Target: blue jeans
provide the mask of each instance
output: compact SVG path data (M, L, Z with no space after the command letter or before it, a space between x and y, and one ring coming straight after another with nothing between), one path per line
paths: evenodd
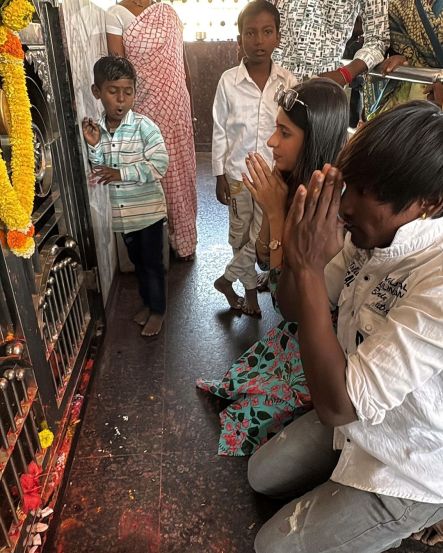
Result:
M131 232L122 235L128 251L128 255L131 261L134 265L139 287L139 292L142 298L144 305L150 309L152 313L164 314L166 310L166 302L165 271L163 263L163 227L164 219L138 231Z

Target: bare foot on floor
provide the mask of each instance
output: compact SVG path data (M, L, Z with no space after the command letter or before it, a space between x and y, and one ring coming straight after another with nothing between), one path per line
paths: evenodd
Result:
M443 521L441 521L432 526L412 535L411 537L416 540L420 541L426 545L433 546L439 543L443 543Z
M257 293L257 289L245 290L245 301L243 304L242 309L243 313L250 316L261 317L261 310L258 302Z
M232 286L232 282L228 281L223 275L214 282L214 286L216 290L225 295L226 298L231 308L234 309L241 310L243 305L244 299L235 292Z
M269 282L269 271L265 271L260 273L257 275L257 291L259 292L263 292L269 289L268 280Z
M148 320L150 315L150 308L145 306L134 316L133 321L142 326L146 324Z
M155 336L159 334L162 328L163 323L165 316L164 314L159 314L155 313L151 314L149 318L141 332L142 336L149 336L147 337Z

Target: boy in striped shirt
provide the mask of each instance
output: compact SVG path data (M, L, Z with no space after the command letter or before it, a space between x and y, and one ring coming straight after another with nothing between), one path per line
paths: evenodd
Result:
M163 224L167 215L165 197L160 181L168 168L168 157L163 138L158 127L148 118L132 111L135 97L136 73L131 63L123 57L106 56L99 59L94 66L94 83L91 90L96 99L100 99L104 108L104 113L97 123L88 118L83 119L83 134L88 146L89 159L99 184L108 185L112 211L112 227L114 232L121 232L130 258L134 265L144 307L133 319L143 327L141 335L156 336L161 330L166 310L165 272L163 262Z

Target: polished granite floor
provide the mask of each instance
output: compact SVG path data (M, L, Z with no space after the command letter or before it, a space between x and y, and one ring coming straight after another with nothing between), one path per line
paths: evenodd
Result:
M48 553L252 553L254 535L262 523L278 508L279 504L258 496L249 489L246 478L246 458L217 457L219 403L195 388L195 379L200 376L215 378L221 376L233 360L276 321L267 293L260 297L264 315L261 320L236 315L227 309L226 303L211 285L221 273L230 253L226 238L227 229L225 208L216 202L208 154L200 154L198 159L199 213L198 221L199 241L196 261L192 264L171 263L169 275L169 305L166 323L160 336L153 339L141 338L139 327L130 320L139 305L134 275L122 275L112 302L106 335L89 398L57 532L54 540L45 548ZM437 550L408 540L396 553L429 552Z

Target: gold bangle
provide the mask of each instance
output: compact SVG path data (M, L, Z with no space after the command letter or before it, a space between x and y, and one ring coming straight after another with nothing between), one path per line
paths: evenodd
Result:
M263 241L260 237L260 235L257 235L257 237L256 241L262 245L266 250L269 250L269 245Z

